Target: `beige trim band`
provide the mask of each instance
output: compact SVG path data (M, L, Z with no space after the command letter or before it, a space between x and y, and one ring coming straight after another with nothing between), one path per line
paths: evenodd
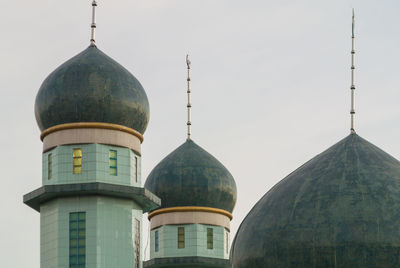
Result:
M48 135L52 133L57 131L69 129L86 128L93 128L108 129L122 131L133 135L139 138L140 142L142 143L144 139L142 134L135 130L131 128L124 126L116 124L107 123L93 122L80 122L78 123L67 123L54 126L49 128L45 130L41 133L40 138L43 141L44 138Z
M227 211L222 209L206 207L194 206L186 206L184 207L176 207L159 209L149 213L148 218L149 220L153 217L157 215L166 213L175 212L209 212L214 213L221 214L228 217L231 221L233 217L231 213Z
M156 215L151 218L150 223L150 229L153 230L162 226L169 225L195 224L203 224L208 225L221 226L230 231L230 220L228 216L217 213L212 212L194 211L186 211L184 212L172 212L161 214Z
M109 129L99 128L74 128L72 129L67 129L61 130L51 133L44 137L43 142L43 152L46 152L58 146L68 145L87 144L100 144L116 146L122 147L129 148L141 155L141 143L138 137L123 131Z

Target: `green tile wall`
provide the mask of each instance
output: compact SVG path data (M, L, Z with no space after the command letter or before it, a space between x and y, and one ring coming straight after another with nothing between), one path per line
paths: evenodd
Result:
M176 257L193 256L198 256L215 258L228 259L229 255L226 249L227 245L226 244L226 235L230 232L223 227L210 225L198 224L187 224L185 225L165 225L151 231L150 236L151 241L150 244L150 258ZM185 227L185 248L181 249L178 249L177 240L177 231L178 227ZM212 228L214 241L213 245L213 249L207 249L207 228ZM155 253L155 232L157 229L159 233L159 251Z
M69 212L86 211L86 268L97 268L116 267L120 268L129 267L134 267L134 245L133 240L135 236L133 223L137 218L141 223L142 219L142 213L139 207L131 201L104 197L73 197L69 198L61 198L48 202L41 207L41 238L41 268L69 268ZM142 260L140 260L140 267L142 267Z
M71 145L59 146L43 154L42 159L42 185L57 184L61 184L85 182L100 182L136 186L141 187L141 175L140 168L142 158L131 150L127 148L97 144L83 144L81 145ZM72 174L72 150L75 148L82 148L82 174ZM117 176L109 175L109 150L117 150L117 168L118 172ZM52 153L52 178L48 180L48 154ZM137 158L138 166L137 173L138 177L136 179L136 173L135 158Z

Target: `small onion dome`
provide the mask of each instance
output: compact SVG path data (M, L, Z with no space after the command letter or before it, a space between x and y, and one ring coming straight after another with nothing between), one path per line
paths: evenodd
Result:
M234 207L236 202L236 185L234 179L228 170L214 157L191 140L188 140L162 160L152 171L148 177L144 187L151 191L161 199L162 204L160 208L187 206L196 206L216 208L222 209L232 213Z
M400 177L400 162L377 147L355 134L351 134L327 150L312 159L290 174L267 192L248 214L239 228L232 246L231 258L232 268L269 267L302 267L306 268L315 267L400 267Z
M42 131L56 125L67 123L84 122L98 122L122 125L133 129L143 134L149 121L149 103L145 92L139 81L127 70L114 60L105 54L95 46L91 46L86 49L60 66L48 76L42 84L37 95L35 105L35 114L38 125Z

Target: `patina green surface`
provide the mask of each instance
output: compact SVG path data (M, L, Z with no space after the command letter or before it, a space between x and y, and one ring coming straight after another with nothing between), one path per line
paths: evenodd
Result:
M160 162L152 171L146 180L145 187L159 197L162 201L161 208L181 206L200 206L218 208L232 212L236 201L236 184L230 172L215 158L190 139L176 149Z
M400 267L400 162L372 144L355 134L352 134L309 161L274 186L253 208L242 223L238 231L231 250L232 268L255 267L302 267L307 268L318 267Z
M230 268L229 260L214 258L201 257L197 256L191 257L184 257L162 258L158 258L146 261L142 264L144 268L202 268Z
M149 103L145 92L139 81L127 70L93 45L63 64L50 74L43 83L37 95L35 105L35 114L38 125L42 131L48 128L59 124L77 122L101 122L118 124L132 128L143 134L149 121Z

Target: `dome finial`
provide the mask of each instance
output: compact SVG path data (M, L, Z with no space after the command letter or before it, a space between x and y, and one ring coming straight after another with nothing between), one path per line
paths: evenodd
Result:
M95 46L95 38L96 20L96 10L97 2L94 0L92 2L92 18L91 29L91 33L90 46Z
M187 140L190 140L191 138L191 113L190 107L191 109L190 96L191 91L190 88L190 69L191 61L189 60L189 56L187 53L186 57L187 71L187 94L188 98L187 109L187 117L188 115L187 124Z
M352 134L355 133L354 122L355 109L354 108L354 92L355 88L354 81L354 74L355 66L354 62L355 48L354 44L355 38L354 32L355 22L354 9L353 7L352 14L352 41L351 60L351 88L350 86L351 92L351 108L350 112L351 118L351 127L350 129Z

